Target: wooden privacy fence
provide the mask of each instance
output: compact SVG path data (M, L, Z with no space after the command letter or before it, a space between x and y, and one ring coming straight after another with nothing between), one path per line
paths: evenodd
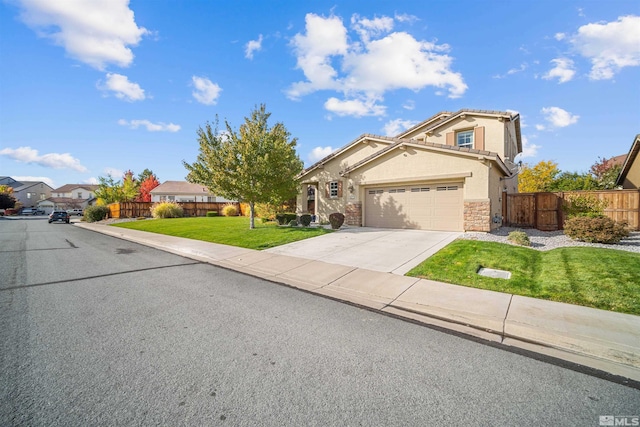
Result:
M115 203L107 205L110 211L109 217L113 218L126 218L151 217L151 207L156 203L152 202L123 202L121 203ZM200 216L206 216L206 212L217 212L220 216L222 208L226 205L233 204L238 210L241 215L241 207L239 203L235 202L177 202L183 208L185 217Z
M640 190L603 190L601 191L579 191L573 192L508 194L503 199L503 225L512 227L535 228L544 231L554 231L563 229L565 217L562 207L568 197L572 195L592 195L607 202L607 206L604 210L605 215L617 221L627 221L631 230L640 230Z

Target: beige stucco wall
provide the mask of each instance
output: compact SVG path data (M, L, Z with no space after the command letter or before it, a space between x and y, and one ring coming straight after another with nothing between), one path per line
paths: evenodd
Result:
M349 193L347 180L340 176L340 172L350 166L384 148L391 144L391 142L382 142L365 140L365 142L359 142L350 147L332 159L321 168L316 169L305 175L300 180L303 185L303 190L297 197L297 213L302 213L307 211L307 196L305 192L306 188L305 183L312 183L317 184L316 201L317 212L321 221L328 221L328 216L334 212L339 212L344 213ZM343 184L343 194L341 198L327 198L325 194L325 187L326 183L336 180L342 180Z
M640 188L640 154L634 160L627 174L623 183L623 188L628 189L635 189Z
M514 122L504 119L501 121L496 117L475 116L467 114L464 119L460 118L456 119L440 128L434 129L432 134L427 136L423 130L418 130L406 136L406 138L422 140L426 137L427 142L442 144L446 144L446 134L450 132L456 132L466 130L471 130L476 127L485 127L485 137L484 150L496 153L503 159L507 157L512 160L517 154L517 142Z

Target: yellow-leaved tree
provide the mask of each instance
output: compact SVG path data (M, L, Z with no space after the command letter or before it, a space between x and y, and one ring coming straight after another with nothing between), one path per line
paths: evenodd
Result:
M533 166L529 166L528 164L523 165L522 169L518 177L518 189L521 193L550 191L550 189L556 177L560 172L557 163L550 160L545 161L543 160Z

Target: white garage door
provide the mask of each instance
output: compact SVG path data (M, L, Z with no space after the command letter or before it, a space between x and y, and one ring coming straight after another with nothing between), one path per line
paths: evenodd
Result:
M365 214L365 226L387 228L404 228L449 231L463 231L463 190L462 183L441 183L439 184L429 184L366 189Z

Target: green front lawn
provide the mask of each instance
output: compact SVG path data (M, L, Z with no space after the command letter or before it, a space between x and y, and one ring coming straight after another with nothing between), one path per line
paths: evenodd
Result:
M249 229L249 217L195 217L193 218L158 219L118 223L113 226L205 241L209 242L261 250L313 237L332 232L323 228L279 227L274 223L262 223L258 218L255 222L255 229Z
M579 247L568 247L542 252L527 248L498 243L467 240L457 240L446 247L410 271L406 275L484 289L598 308L607 310L640 315L640 254L610 249ZM476 274L480 267L511 271L512 275L510 280L489 278Z

